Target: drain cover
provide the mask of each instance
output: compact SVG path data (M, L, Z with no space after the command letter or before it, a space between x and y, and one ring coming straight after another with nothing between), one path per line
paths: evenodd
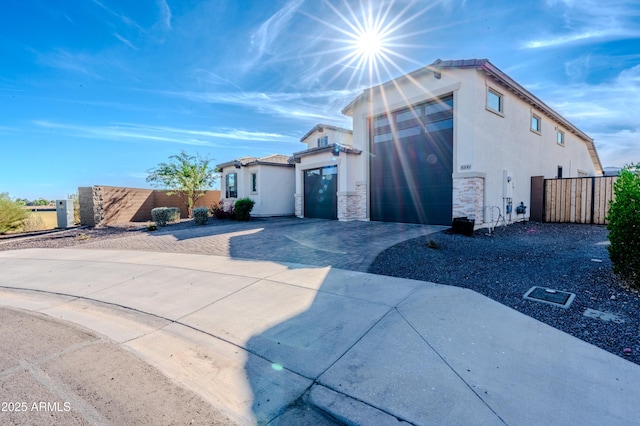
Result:
M524 294L524 299L545 303L560 307L565 309L569 308L575 297L575 294L552 289L534 286Z

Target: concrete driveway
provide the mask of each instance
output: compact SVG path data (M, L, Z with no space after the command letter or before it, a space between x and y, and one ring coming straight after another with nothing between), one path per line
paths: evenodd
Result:
M344 222L316 219L280 218L265 218L244 222L222 221L212 225L173 230L169 227L148 233L137 233L124 238L86 243L83 248L136 250L217 255L240 259L265 260L279 262L290 262L309 265L324 266L366 272L377 255L385 249L403 241L446 229L448 227L413 224L376 222Z

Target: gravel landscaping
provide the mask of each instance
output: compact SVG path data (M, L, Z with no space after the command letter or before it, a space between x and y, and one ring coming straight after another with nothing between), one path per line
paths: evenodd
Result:
M607 230L604 226L567 224L549 224L526 222L498 228L489 237L487 230L478 230L470 237L446 231L410 240L392 247L379 254L370 267L372 273L415 279L468 288L476 291L514 309L635 363L640 364L640 293L626 287L613 273L607 250ZM523 299L524 295L533 285L573 293L577 296L568 309ZM587 309L618 315L608 320L585 316Z

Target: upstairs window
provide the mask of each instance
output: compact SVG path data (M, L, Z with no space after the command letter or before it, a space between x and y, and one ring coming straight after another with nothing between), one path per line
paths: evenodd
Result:
M541 118L535 114L532 113L531 118L531 130L537 133L541 133Z
M558 130L557 133L557 143L560 145L564 146L564 132Z
M504 111L503 110L503 96L495 90L488 88L487 93L487 103L486 108L491 111L502 115Z
M324 136L317 139L317 146L319 147L323 147L328 146L328 136Z
M237 173L230 173L225 176L225 187L226 193L225 191L226 198L237 198Z

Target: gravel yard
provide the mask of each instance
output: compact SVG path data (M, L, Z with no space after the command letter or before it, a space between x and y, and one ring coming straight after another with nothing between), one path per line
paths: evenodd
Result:
M613 273L607 250L608 232L604 226L567 224L550 224L527 222L497 228L490 237L485 230L476 231L472 237L454 234L446 231L406 241L381 252L370 267L372 273L422 280L472 289L503 304L640 365L640 294L624 287ZM576 297L569 309L523 299L524 295L534 285L574 293ZM590 309L616 315L615 321L585 316L585 310Z

